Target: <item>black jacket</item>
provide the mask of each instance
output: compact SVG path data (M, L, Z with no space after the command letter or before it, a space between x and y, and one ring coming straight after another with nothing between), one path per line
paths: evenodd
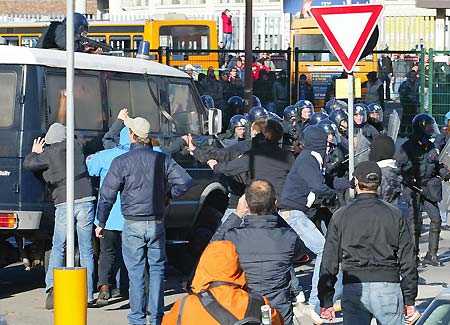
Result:
M414 242L408 226L400 211L392 205L383 201L375 194L360 194L351 203L335 212L329 225L322 260L318 290L319 297L322 307L329 307L333 305L334 286L339 269L341 263L344 284L353 283L376 282L386 282L401 283L405 305L413 305L417 294L417 276L416 257L414 251Z
M36 172L42 172L43 178L48 185L52 192L52 199L55 205L66 202L66 142L62 141L45 147L44 152L40 154L35 153L31 153L26 156L24 162L24 168ZM75 192L75 200L86 198L93 196L93 192L91 182L86 168L85 161L81 146L75 141L74 152L74 168L75 184L74 188Z
M98 218L100 227L104 227L113 205L119 191L121 196L121 208L124 218L130 220L157 220L163 217L165 210L165 205L167 196L176 198L184 194L191 186L192 180L188 173L167 155L154 151L149 147L138 144L131 144L130 151L114 159L101 187L98 208Z
M267 297L274 308L278 309L285 319L292 318L292 309L290 303L290 288L292 260L305 251L303 243L297 235L282 218L276 215L259 216L249 215L241 219L233 214L220 228L212 240L228 240L234 243L238 252L241 265L246 274L248 287L250 291Z
M278 195L281 194L285 180L294 162L292 153L279 147L277 143L270 143L266 141L262 135L257 135L254 139L251 150L239 156L234 160L217 164L214 168L214 172L223 174L227 176L239 176L247 186L253 179L264 179L270 182L274 187Z
M326 185L325 178L321 170L320 165L309 149L304 149L297 158L293 166L286 179L282 192L279 205L280 209L293 210L299 210L308 213L307 200L309 194L314 193L316 197L314 204L319 204L323 200L331 199L335 197L336 193L333 189Z
M439 161L439 152L433 143L428 141L424 144L421 144L417 139L411 138L401 145L400 150L396 153L395 158L404 182L409 185L414 185L424 190L424 195L430 200L434 202L438 202L442 200L442 184L438 177L438 176L447 177L449 172Z

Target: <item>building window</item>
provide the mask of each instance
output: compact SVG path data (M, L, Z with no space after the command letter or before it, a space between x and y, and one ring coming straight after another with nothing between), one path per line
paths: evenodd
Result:
M149 0L122 0L121 2L121 6L124 7L147 7L149 4Z

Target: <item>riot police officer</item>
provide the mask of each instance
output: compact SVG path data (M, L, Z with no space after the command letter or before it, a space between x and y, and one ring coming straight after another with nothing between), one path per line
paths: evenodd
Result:
M248 122L247 118L241 114L237 114L230 119L229 126L228 130L220 137L225 148L233 145L240 141L246 140L246 135Z
M376 128L379 133L383 133L384 129L383 124L383 110L381 106L376 103L372 103L367 106L368 116L368 123L374 127Z
M337 100L333 98L327 102L326 103L324 109L327 114L330 115L333 111L338 110L342 110L347 111L348 107L346 102L339 100Z
M348 114L343 110L339 109L332 112L329 117L329 120L333 122L337 127L337 129L339 133L341 141L341 147L344 153L344 154L348 154Z
M227 107L226 111L223 111L223 123L225 128L229 127L228 126L228 123L232 116L239 114L244 114L244 101L241 97L237 96L233 96L228 99L227 103Z
M297 116L298 112L296 107L292 105L285 107L283 114L283 128L284 132L283 141L283 147L289 151L294 152L294 147L297 142L297 129L298 123Z
M446 181L449 177L447 168L440 164L438 159L439 153L433 142L433 137L436 132L436 123L433 117L427 114L423 113L415 116L412 122L413 132L411 136L402 146L396 157L397 164L400 169L407 191L406 195L411 196L412 206L412 219L410 222L415 234L415 246L417 256L419 252L419 240L421 235L422 221L422 212L426 212L431 219L430 226L428 251L422 262L424 264L429 264L435 266L440 265L437 255L439 244L439 237L441 229L441 219L438 204L442 199L442 176Z
M376 128L371 125L367 123L367 107L365 104L359 103L355 105L354 110L354 118L355 136L359 133L361 133L365 137L371 142L379 133Z
M310 125L310 120L311 116L314 112L314 106L310 101L306 100L300 100L294 105L297 109L298 118L297 133L297 139L301 139L303 135L304 130Z
M312 113L310 120L310 125L315 125L320 123L321 121L326 120L329 118L328 114L321 112L317 112L313 114Z
M260 106L255 106L251 108L247 115L247 118L250 123L252 123L258 120L267 120L269 117L269 112L264 108Z
M203 95L200 97L202 102L205 107L209 109L214 108L215 108L215 104L213 98L209 95Z

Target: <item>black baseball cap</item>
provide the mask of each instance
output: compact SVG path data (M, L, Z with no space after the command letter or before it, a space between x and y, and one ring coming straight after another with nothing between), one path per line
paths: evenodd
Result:
M382 172L380 168L376 162L370 161L364 161L366 162L362 162L357 165L354 171L354 176L359 182L366 183L375 183L380 184L381 182L382 176Z

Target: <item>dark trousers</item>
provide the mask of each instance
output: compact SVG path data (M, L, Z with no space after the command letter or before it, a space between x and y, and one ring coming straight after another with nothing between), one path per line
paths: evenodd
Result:
M432 203L421 198L418 194L413 192L411 196L412 198L412 211L413 217L412 219L414 224L412 233L414 233L416 254L419 255L419 243L421 235L422 224L423 224L422 212L426 212L430 219L429 245L428 252L435 255L437 253L439 242L439 235L441 227L441 218L439 209L437 203Z
M103 285L107 285L111 288L119 287L122 294L123 293L127 293L128 289L128 275L126 267L125 267L122 255L122 231L105 230L104 231L104 237L100 239L100 251L98 273L98 285L99 289ZM120 272L120 281L116 281L116 276L119 270Z

